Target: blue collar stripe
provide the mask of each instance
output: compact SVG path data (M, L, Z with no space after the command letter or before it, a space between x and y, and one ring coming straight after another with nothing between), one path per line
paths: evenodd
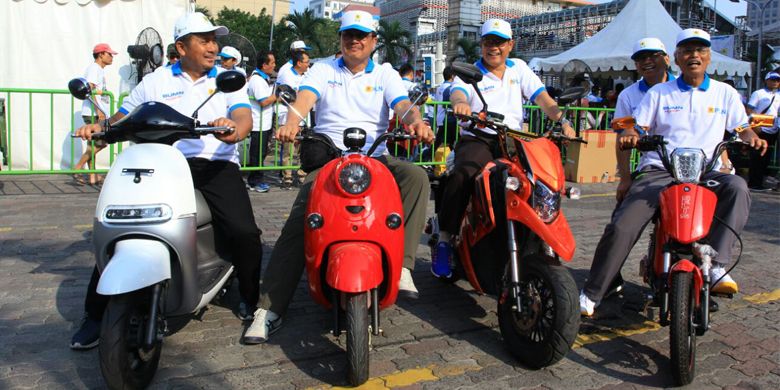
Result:
M270 79L269 75L268 75L264 72L258 68L255 69L256 74L257 74L263 78L263 79L268 80Z
M370 73L374 71L375 65L373 61L374 60L369 59L368 63L365 69L365 73ZM344 62L343 57L340 57L337 61L337 66L341 67L346 68L346 66Z
M293 74L298 75L300 74L294 69L296 68L292 67L290 68L293 73Z
M480 70L483 74L487 74L488 72L488 71L484 66L482 60L483 59L479 59L475 64Z
M646 93L650 88L650 86L646 83L644 79L640 79L638 87L639 89L642 93Z
M178 62L171 66L172 75L177 76L184 74L181 68L180 62ZM213 78L217 76L217 70L216 66L212 68L211 68L207 74L208 78Z
M677 84L679 89L684 92L691 90L693 87L689 85L684 81L683 77L681 77L677 79ZM701 90L702 91L707 91L709 88L710 84L710 80L709 76L705 74L704 80L701 84L697 89Z

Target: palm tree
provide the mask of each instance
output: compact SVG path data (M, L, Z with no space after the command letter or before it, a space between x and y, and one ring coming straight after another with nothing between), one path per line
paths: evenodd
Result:
M309 45L317 48L319 52L323 52L322 43L316 31L318 31L318 27L321 27L325 25L325 20L321 18L316 17L311 9L307 8L301 13L296 11L286 16L282 20L290 31L292 31L296 38L304 41Z
M384 62L388 62L392 65L397 64L400 58L399 51L406 53L407 57L411 57L412 51L408 44L410 37L410 33L402 28L398 21L394 21L380 20L378 31L378 44L374 52L381 50L384 52Z
M459 53L454 60L460 59L462 58L465 62L470 63L476 62L480 58L479 49L479 43L471 39L463 37L457 41L457 45L459 49Z

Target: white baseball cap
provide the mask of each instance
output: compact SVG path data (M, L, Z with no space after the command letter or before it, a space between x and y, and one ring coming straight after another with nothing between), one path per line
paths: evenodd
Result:
M174 41L178 40L184 36L191 33L196 33L215 32L217 36L220 36L229 34L229 30L224 26L214 26L204 14L199 12L193 12L185 15L179 18L176 23L174 29Z
M304 41L300 40L296 40L298 41L293 41L290 46L290 50L311 50L311 47L307 46Z
M774 72L770 72L766 74L765 79L765 80L774 79L780 79L780 73Z
M642 52L648 51L653 52L661 52L666 53L666 49L664 44L657 38L648 37L640 40L635 43L633 49L633 53L631 57L632 60L635 60L637 55Z
M492 34L505 39L512 39L512 32L511 25L504 20L500 19L487 19L483 24L481 28L481 37Z
M341 25L339 29L339 32L350 29L353 29L369 33L376 32L378 23L378 18L368 12L359 10L351 10L343 13L341 17Z
M706 47L711 47L710 34L703 30L694 28L690 28L682 31L677 35L676 46L680 46L682 44L686 42L697 41L704 43Z
M237 60L237 63L241 63L242 57L241 53L235 48L231 46L224 46L219 54L217 55L224 58L233 58Z

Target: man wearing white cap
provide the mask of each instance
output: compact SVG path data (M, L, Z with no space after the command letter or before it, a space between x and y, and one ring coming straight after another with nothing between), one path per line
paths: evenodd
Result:
M278 70L277 74L277 78L290 71L293 66L293 60L294 54L313 50L310 46L306 45L304 41L300 40L296 40L291 43L289 51L289 55L290 59Z
M234 70L239 72L246 76L246 71L239 66L243 58L240 52L235 48L231 46L224 46L218 55L221 59L221 63L217 71L230 70Z
M748 121L736 90L726 84L710 79L705 72L711 60L710 39L709 34L700 29L686 29L678 34L674 61L682 69L682 75L677 79L658 84L649 90L633 113L637 124L652 135L662 135L668 143L669 152L679 147L701 148L711 159L716 146L723 138L724 129L730 132L738 131L741 138L757 149L766 151L766 143L750 131L741 131ZM662 166L657 152L643 154L631 185L614 212L596 249L590 275L580 296L581 314L591 316L643 230L657 212L659 192L672 181L672 177ZM722 221L739 234L747 221L750 205L750 196L745 183L740 177L715 171L704 174L703 181L713 180L720 184L709 188L716 193L718 201L715 213ZM736 236L718 220L713 224L708 240L719 254L714 261L710 274L713 293L737 293L737 283L726 273L725 265L730 262L731 252ZM618 145L635 146L640 135L633 128L622 132L618 137Z
M475 63L482 73L483 78L477 85L490 110L504 115L504 123L513 129L521 129L523 121L523 104L527 102L538 105L548 117L561 123L564 133L568 136L576 136L570 122L564 118L556 103L549 95L539 77L535 75L523 60L515 58L508 58L514 46L511 25L502 19L488 19L481 27L481 48L482 58ZM441 231L439 241L434 251L433 260L436 264L451 264L453 251L451 241L452 235L457 233L473 187L473 179L485 164L494 158L493 150L497 150L497 139L481 137L470 132L463 125L460 130L460 138L455 148L455 166L448 179L442 195L442 203L449 206L440 208L439 219ZM483 105L474 88L456 77L451 88L451 103L455 114L467 115L483 110ZM493 130L483 128L484 132L495 134ZM450 276L440 274L434 271L434 275L441 277Z
M375 65L370 57L377 44L376 19L366 11L347 11L341 17L340 43L343 54L341 58L320 63L308 72L300 86L297 99L289 113L287 122L278 129L277 138L283 141L293 141L300 130L299 121L295 111L305 116L316 105L317 124L314 131L330 138L337 147L344 150L343 131L349 127L363 128L368 135L364 153L388 127L388 110L392 109L401 116L411 106L409 114L402 120L419 140L429 142L433 140L433 133L428 125L423 122L417 108L412 106L399 76L389 64ZM246 332L245 343L262 343L281 326L282 317L287 309L298 284L305 265L303 242L305 210L312 184L318 173L317 168L310 171L293 205L289 217L275 246L261 284L260 308L255 312L255 320ZM424 170L409 163L387 155L383 145L378 147L375 157L385 161L399 186L403 203L405 227L404 267L399 285L399 296L416 294L410 271L414 264L416 250L425 221L425 208L429 195L428 180ZM328 155L328 150L315 150L316 146L312 145L310 151ZM328 161L324 158L322 164Z
M780 109L780 93L778 93L778 87L780 87L780 74L773 72L769 72L765 77L765 81L766 87L756 91L751 95L746 108L748 114L756 113L777 116ZM749 175L748 186L751 190L758 191L765 191L763 180L770 162L770 153L766 153L762 156L753 151L750 157ZM778 135L778 127L762 127L755 130L758 134L760 138L766 140L769 146L776 143Z
M252 115L246 91L241 90L231 93L217 93L198 112L199 120L209 126L222 126L234 128L234 132L203 136L198 139L180 140L173 145L187 158L195 187L202 193L210 208L215 228L221 230L228 241L221 247L230 248L239 283L241 299L239 314L244 319L250 319L258 298L260 264L262 256L260 235L239 169L236 144L245 138L252 128ZM215 26L201 13L190 13L180 18L175 24L174 37L176 47L181 59L167 70L149 74L134 88L117 113L110 118L111 123L118 121L140 104L152 101L161 102L188 116L215 90L217 70L215 65L218 49L216 35L227 35L228 29L223 26ZM100 319L107 300L95 292L99 274L94 271L85 304L88 317L72 340L71 349L85 349L97 345ZM100 123L79 128L77 134L89 140L94 132L103 131Z

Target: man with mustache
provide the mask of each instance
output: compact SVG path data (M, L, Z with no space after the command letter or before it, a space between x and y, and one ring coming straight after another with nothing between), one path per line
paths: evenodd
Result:
M681 77L657 85L650 89L633 113L638 125L652 135L662 135L668 143L669 152L679 147L700 148L711 158L716 146L723 139L723 131L738 132L740 138L763 153L768 145L751 131L740 131L749 123L736 90L726 84L709 78L705 71L711 62L710 35L701 29L686 29L678 34L675 53L675 62L682 70ZM644 153L628 189L622 194L620 203L615 210L596 249L590 275L580 296L581 314L592 317L596 308L645 227L658 209L658 193L674 179L663 167L657 152ZM702 176L704 181L713 180L720 184L710 188L717 195L716 215L739 234L747 221L750 207L750 197L745 181L739 177L714 170ZM734 294L739 290L737 284L726 271L736 237L727 227L715 220L708 238L719 255L714 259L710 273L713 292ZM634 147L640 136L635 129L627 129L618 136L617 146Z

